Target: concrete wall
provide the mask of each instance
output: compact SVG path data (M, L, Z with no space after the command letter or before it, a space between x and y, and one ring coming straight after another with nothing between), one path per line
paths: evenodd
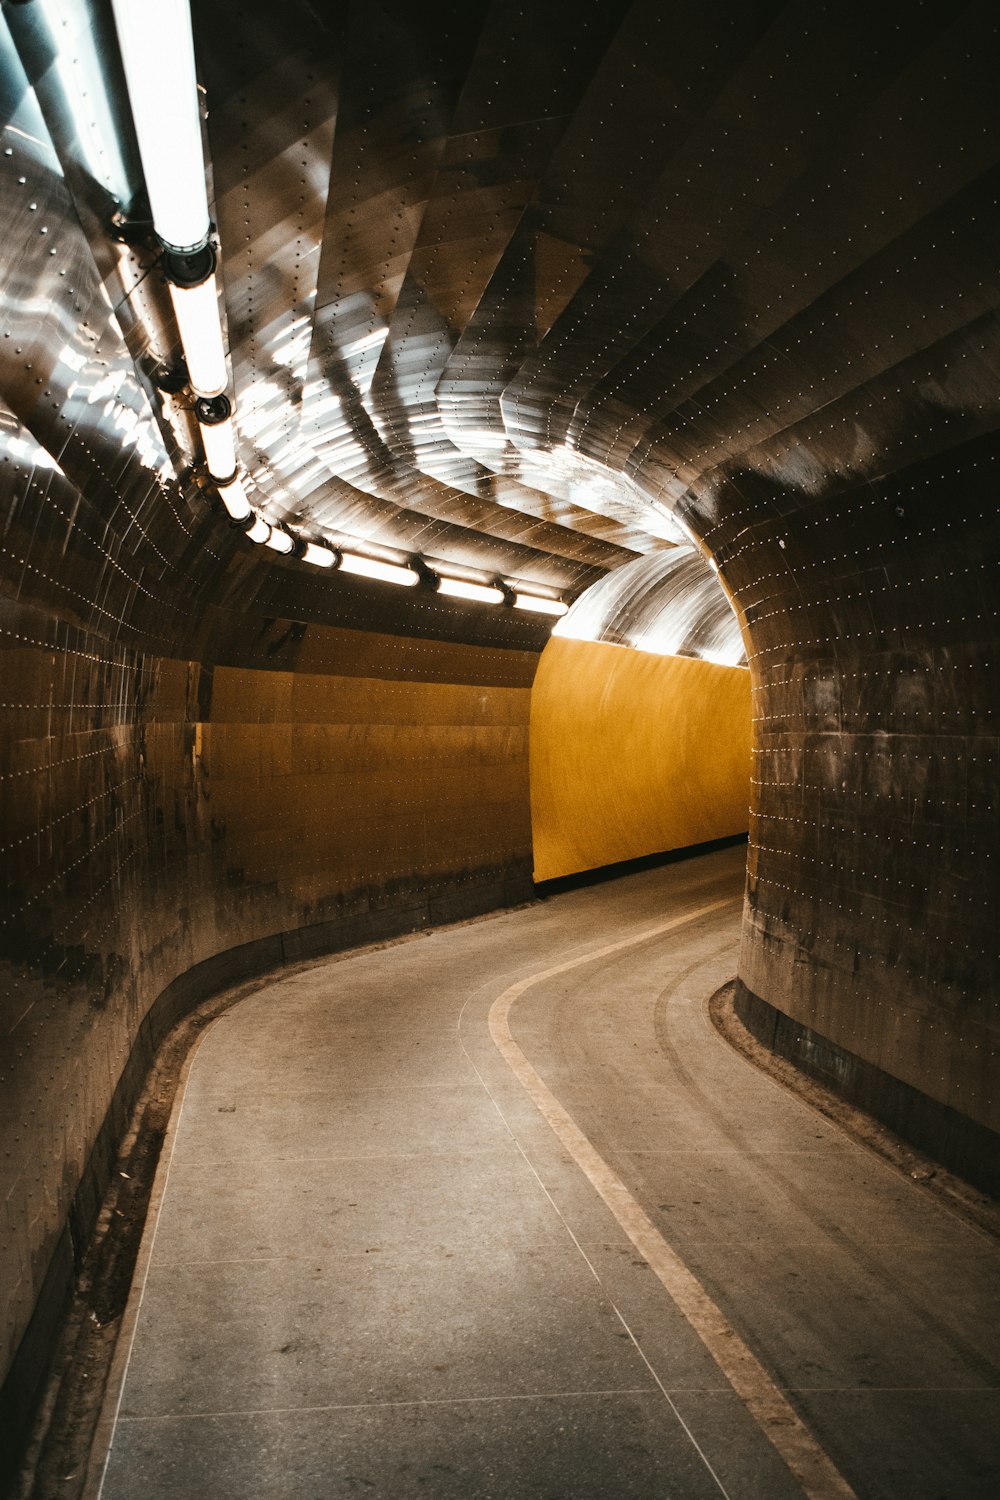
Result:
M743 529L727 563L723 527L717 529L725 575L747 609L754 692L754 775L746 919L740 964L741 1006L758 1033L965 1174L1000 1191L1000 1095L998 1080L1000 965L997 853L1000 830L1000 662L996 648L998 529L991 487L997 453L991 439L922 462L863 494L852 487Z
M750 683L748 671L689 658L658 656L609 644L552 637L542 653L531 699L531 803L535 879L540 881L744 832L748 821L750 758Z
M295 669L263 665L210 665L116 649L104 640L21 610L16 629L5 632L0 670L9 702L2 756L6 860L12 898L2 954L0 1100L3 1322L0 1373L22 1352L2 1415L7 1434L40 1373L81 1241L88 1234L122 1124L157 1035L200 994L241 973L523 899L531 891L528 801L528 707L536 654L311 625L293 631ZM288 656L291 623L272 622L249 654L264 662Z

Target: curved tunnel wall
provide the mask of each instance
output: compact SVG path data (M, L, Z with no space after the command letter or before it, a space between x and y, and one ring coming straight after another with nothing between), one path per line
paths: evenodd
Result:
M3 755L10 917L3 930L3 1229L0 1282L5 1287L2 1367L7 1371L38 1303L39 1317L7 1395L28 1405L78 1252L89 1233L120 1131L155 1040L175 1016L215 987L283 962L486 910L531 895L528 810L528 706L536 653L282 621L263 622L230 665L121 651L45 612L7 603L1 669L11 699ZM12 1436L18 1414L4 1407L5 1433Z
M750 761L750 684L748 671L689 658L657 655L604 643L552 637L542 653L531 699L531 807L535 880L542 881L741 833L747 828Z
M234 37L230 11L208 0L196 7L208 43L210 121L235 374L247 392L260 354L294 433L294 399L319 378L344 324L357 366L376 322L386 337L379 378L350 402L358 465L318 488L314 511L277 483L272 503L279 516L344 517L414 546L572 594L643 545L642 496L683 519L714 557L744 619L755 700L749 894L740 974L743 1012L762 1035L888 1112L967 1169L997 1159L997 849L1000 825L996 42L992 10L976 4L886 7L860 25L850 5L733 6L734 25L706 26L703 7L543 7L527 34L516 8L341 6L325 28L316 6L289 4L287 36L276 38L273 7L254 0ZM546 633L508 611L502 623L427 596L388 604L340 575L335 582L253 555L176 476L183 471L151 373L177 352L156 336L149 258L114 246L106 234L106 204L67 137L50 52L22 49L59 150L7 56L12 156L0 159L0 202L5 226L0 428L5 858L9 872L2 1003L5 1215L1 1275L10 1293L9 1351L50 1268L70 1259L82 1165L126 1054L158 995L218 951L262 941L274 959L373 931L379 913L467 909L523 889L528 874L527 687ZM544 446L629 475L625 521L554 503L511 482ZM333 737L358 774L342 804L320 768L268 782L294 746L321 757L319 734L295 683L343 715ZM403 744L435 778L423 819L364 822L366 765L401 788L410 778ZM472 456L429 438L425 473L392 441L397 404L444 412ZM294 317L312 315L316 357L306 382L266 365ZM309 183L300 186L301 99L318 71ZM329 273L314 305L299 269L314 255ZM486 816L477 809L485 782L503 793ZM27 28L41 7L5 11Z
M863 490L848 483L789 512L750 526L716 525L727 580L746 607L754 688L754 767L746 916L739 972L741 1013L759 1036L879 1115L932 1154L997 1192L1000 1098L997 1087L1000 956L997 875L1000 680L995 639L1000 556L995 498L996 444L974 437L955 452L935 454ZM926 432L929 449L944 434Z

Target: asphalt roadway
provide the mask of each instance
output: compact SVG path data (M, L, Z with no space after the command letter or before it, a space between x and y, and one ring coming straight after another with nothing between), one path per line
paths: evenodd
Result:
M973 1500L1000 1495L1000 1256L995 1243L733 1051L708 1020L707 998L736 972L745 852L738 847L562 894L535 905L376 949L321 961L267 983L217 1019L200 1041L179 1091L120 1344L89 1493L104 1500L326 1500L367 1495L375 1500L718 1500Z

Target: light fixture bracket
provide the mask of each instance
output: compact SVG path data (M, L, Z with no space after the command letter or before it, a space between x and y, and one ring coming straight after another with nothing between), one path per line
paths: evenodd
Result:
M189 251L180 251L164 246L160 262L163 273L167 280L182 290L191 290L206 283L215 272L217 264L217 253L211 241L206 241L203 245Z
M177 395L188 386L188 376L186 367L171 367L159 364L150 374L150 378L154 386L163 393L169 395Z
M116 211L108 222L108 233L111 238L134 249L144 248L154 252L160 252L162 243L157 235L151 218L143 217L130 218L121 211Z
M232 410L231 404L225 393L212 397L198 396L194 403L194 412L199 423L205 426L211 426L218 425L224 422L231 416Z

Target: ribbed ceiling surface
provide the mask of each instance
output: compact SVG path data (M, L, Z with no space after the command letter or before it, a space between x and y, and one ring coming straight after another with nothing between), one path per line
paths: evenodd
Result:
M576 591L588 575L680 539L678 529L633 481L546 428L547 406L511 390L632 216L663 163L672 114L644 57L660 51L667 31L651 6L628 17L607 5L545 5L529 17L518 5L291 7L277 23L272 6L246 6L238 19L218 4L196 6L196 39L209 102L208 126L234 374L246 464L272 514L338 538L357 538ZM644 139L639 170L634 135L641 124Z
M988 7L905 5L570 3L270 5L196 0L194 29L204 85L243 458L271 514L336 537L359 538L575 591L595 573L683 539L669 511L705 501L718 477L748 470L804 493L838 468L868 465L899 366L955 327L954 298L939 322L910 269L941 234L954 241L967 189L995 158L997 127L977 93ZM824 408L862 393L855 453L823 453ZM970 323L985 310L973 294L957 317ZM909 295L922 306L919 319L898 316ZM975 228L964 224L962 250L975 254Z
M255 506L303 534L395 558L415 554L481 581L499 576L572 599L612 570L698 539L724 568L762 523L779 537L782 516L840 491L861 487L996 426L995 210L1000 119L993 102L999 60L994 12L987 4L713 3L430 3L193 0L194 28L240 447ZM108 237L111 208L142 218L142 185L107 0L37 1L5 11L25 73L14 170L39 102L37 181L48 173L49 137L150 408L133 401L157 471L168 485L201 459L185 396L155 389L179 353L153 246L139 243L128 254ZM104 435L81 425L79 452L49 443L26 364L15 412L66 466L85 464ZM643 586L626 637L643 638L642 598L658 619L662 602ZM69 206L60 200L61 232L60 253L73 241ZM294 582L284 579L282 609L294 608ZM115 400L136 384L123 366ZM74 311L86 316L78 273ZM37 271L31 296L49 297Z

